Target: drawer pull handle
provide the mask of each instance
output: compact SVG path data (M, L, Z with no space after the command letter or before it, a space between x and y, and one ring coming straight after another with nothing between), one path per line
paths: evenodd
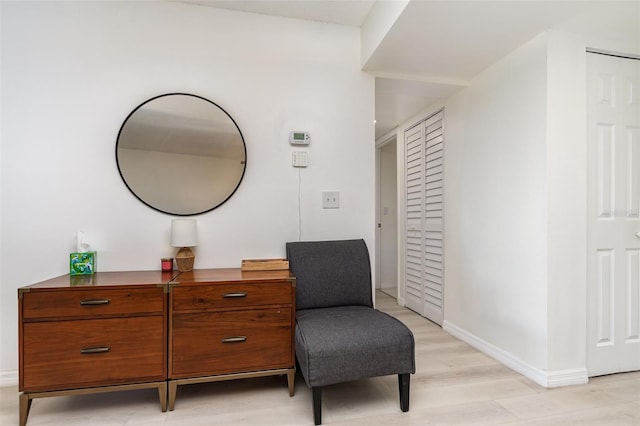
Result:
M244 336L236 336L232 337L223 338L221 343L241 343L246 341L248 337Z
M247 293L245 292L234 292L230 293L225 293L223 294L223 298L243 298L247 296Z
M95 354L106 353L110 351L110 347L106 346L102 347L95 347L83 348L79 351L82 355Z
M88 300L84 300L80 301L80 305L85 306L101 305L105 305L110 303L110 299L86 299Z

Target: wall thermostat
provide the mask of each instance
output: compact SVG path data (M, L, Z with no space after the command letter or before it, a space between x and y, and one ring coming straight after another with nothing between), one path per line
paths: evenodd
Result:
M289 134L289 140L290 144L295 145L309 145L311 140L309 132L303 131L291 131Z

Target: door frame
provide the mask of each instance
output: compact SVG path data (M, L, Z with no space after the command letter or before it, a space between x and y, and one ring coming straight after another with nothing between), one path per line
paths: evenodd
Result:
M394 142L398 145L396 130L393 130L375 141L375 230L375 289L381 289L382 265L381 258L382 260L381 248L382 244L381 237L381 229L379 225L381 222L380 212L382 208L382 201L380 196L381 186L381 157L380 153L383 147ZM395 229L395 235L396 247L398 247L398 229ZM398 282L398 289L397 300L400 301L400 288ZM398 193L396 188L396 200L399 201ZM396 169L398 166L398 160L396 160Z

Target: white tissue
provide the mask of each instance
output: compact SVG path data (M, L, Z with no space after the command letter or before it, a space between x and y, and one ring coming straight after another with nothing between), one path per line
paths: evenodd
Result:
M76 237L76 252L80 253L84 253L88 251L89 251L90 245L86 240L86 237L84 232L82 231L78 231Z

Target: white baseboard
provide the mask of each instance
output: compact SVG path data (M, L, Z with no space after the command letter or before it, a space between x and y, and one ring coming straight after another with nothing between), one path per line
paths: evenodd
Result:
M586 368L580 368L556 371L545 371L532 366L500 348L445 320L443 323L443 330L465 342L484 353L490 356L506 366L546 388L558 387L571 385L584 384L588 383L588 374Z
M18 371L14 370L15 371L0 371L0 387L18 386Z
M547 387L551 388L564 386L585 384L588 383L588 372L586 368L576 368L578 369L573 369L554 371L547 373Z

